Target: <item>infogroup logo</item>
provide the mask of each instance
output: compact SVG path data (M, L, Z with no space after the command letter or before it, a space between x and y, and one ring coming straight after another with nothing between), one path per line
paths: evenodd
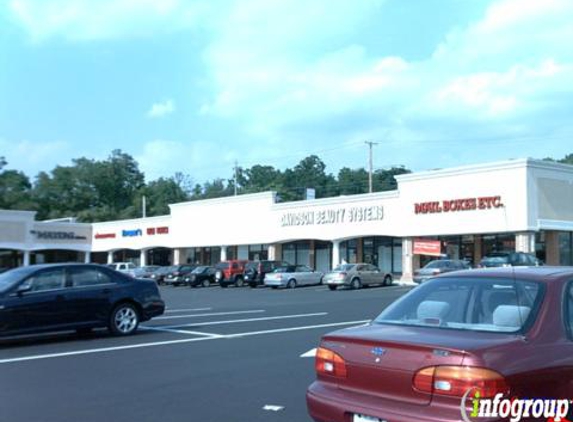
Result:
M476 422L483 418L500 418L514 422L518 422L528 418L534 418L537 420L546 420L549 422L571 422L564 418L568 415L572 401L569 399L531 399L503 398L503 394L499 393L492 398L482 398L479 389L473 388L466 392L462 398L460 406L461 415L464 422Z

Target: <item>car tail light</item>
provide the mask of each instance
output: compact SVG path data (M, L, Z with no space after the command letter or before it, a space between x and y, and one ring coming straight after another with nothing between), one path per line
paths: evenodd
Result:
M333 376L341 378L346 378L347 374L346 364L344 360L341 356L334 352L330 350L325 348L319 347L316 352L315 367L317 373L327 375Z
M462 397L470 390L474 389L480 391L481 397L486 398L493 397L499 393L506 394L510 391L504 377L495 371L486 368L459 366L435 366L422 369L415 374L413 382L414 389L426 393L458 397Z

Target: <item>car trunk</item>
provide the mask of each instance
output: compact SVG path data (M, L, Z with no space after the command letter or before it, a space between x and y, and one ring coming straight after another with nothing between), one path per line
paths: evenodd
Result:
M335 382L342 389L418 405L428 405L432 399L431 394L416 391L413 387L414 375L422 368L438 365L462 365L465 358L470 357L469 350L486 346L500 341L507 342L508 336L495 337L491 334L461 333L456 330L444 330L419 327L410 327L372 324L364 327L342 330L323 337L322 346L338 354L346 361L347 377L343 379L339 378L323 377L325 381Z

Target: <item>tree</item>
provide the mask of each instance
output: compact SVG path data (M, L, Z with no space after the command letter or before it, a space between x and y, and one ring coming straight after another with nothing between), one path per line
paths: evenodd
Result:
M147 208L147 216L154 216L169 214L169 204L187 201L189 197L174 176L171 178L160 178L147 184L148 185L141 189L141 195L138 196L138 201L143 194L146 196Z
M29 210L35 210L36 207L31 197L31 189L32 187L29 178L22 172L15 170L3 170L7 163L4 157L0 157L0 209Z
M369 188L368 179L368 172L364 168L352 169L345 167L338 172L338 185L340 194L347 195L367 193Z
M397 189L397 182L395 176L403 174L411 173L412 172L402 166L400 167L393 167L389 169L384 169L376 170L373 175L373 191L384 191L393 190Z

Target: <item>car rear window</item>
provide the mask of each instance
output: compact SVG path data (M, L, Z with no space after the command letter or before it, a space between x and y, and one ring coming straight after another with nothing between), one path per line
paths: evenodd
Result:
M537 282L508 279L493 279L485 278L456 278L438 279L418 287L386 309L374 322L384 324L432 327L440 329L450 329L507 333L524 332L534 321L544 295L544 284Z
M354 264L343 264L338 266L332 271L348 271L352 270L355 266Z

